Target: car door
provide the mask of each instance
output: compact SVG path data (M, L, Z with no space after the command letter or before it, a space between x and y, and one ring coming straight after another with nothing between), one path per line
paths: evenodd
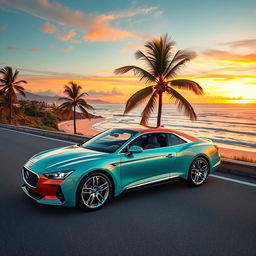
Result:
M137 137L137 145L142 147L144 150L140 153L134 153L131 155L129 155L125 152L121 153L121 179L123 188L127 189L167 179L169 179L172 170L172 166L175 166L176 152L176 147L169 147L168 141L163 141L168 139L167 134L159 133L155 133L153 134L141 135L141 142ZM162 135L162 142L153 148L147 147L150 136L158 136L158 142L160 137ZM134 141L130 143L130 145L135 142Z

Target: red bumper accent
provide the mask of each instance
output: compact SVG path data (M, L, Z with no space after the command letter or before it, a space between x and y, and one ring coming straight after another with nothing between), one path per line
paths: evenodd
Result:
M60 185L64 180L62 179L58 180L50 179L47 178L43 175L39 175L39 178L38 183L36 188L28 187L35 192L44 196L41 200L57 199L56 194L58 189Z

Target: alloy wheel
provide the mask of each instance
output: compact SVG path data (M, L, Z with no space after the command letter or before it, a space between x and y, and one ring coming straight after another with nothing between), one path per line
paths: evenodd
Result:
M82 188L81 193L81 197L83 202L85 206L91 209L95 209L100 207L105 203L108 198L110 191L110 186L109 182L105 177L97 175L90 177L85 181L85 182Z
M209 170L209 165L206 159L205 159L201 157L199 158L197 158L192 165L191 170L191 178L192 182L196 185L200 185L206 180Z

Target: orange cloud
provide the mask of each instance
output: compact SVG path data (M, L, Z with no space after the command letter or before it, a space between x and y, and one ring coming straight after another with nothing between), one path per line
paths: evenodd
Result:
M223 61L233 62L248 63L255 63L256 65L256 54L252 53L253 54L239 54L227 51L217 50L209 50L205 52L202 55L208 58L212 58L216 60Z
M54 25L47 22L43 24L41 28L42 32L47 34L51 34L57 32L58 30L58 28Z
M98 15L85 13L77 10L73 10L57 2L51 2L47 0L37 0L39 1L29 0L24 1L16 0L2 0L3 3L9 7L15 8L39 18L49 21L55 22L63 26L75 27L83 31L84 35L84 40L93 41L107 41L122 40L128 37L141 37L133 32L126 30L119 29L114 27L109 23L112 21L125 18L129 18L137 15L144 14L152 13L156 15L161 15L161 11L156 7L141 8L124 10L121 11ZM41 28L44 33L53 33L57 32L57 28L53 25L47 22ZM61 39L61 36L56 37ZM71 33L69 30L69 37ZM72 33L74 34L74 30Z
M234 48L243 48L256 49L256 39L248 39L244 40L239 40L233 41L222 43L222 45L224 45Z
M77 34L74 29L69 30L66 34L64 34L60 35L62 34L56 34L55 37L60 40L65 41L76 41L73 39Z

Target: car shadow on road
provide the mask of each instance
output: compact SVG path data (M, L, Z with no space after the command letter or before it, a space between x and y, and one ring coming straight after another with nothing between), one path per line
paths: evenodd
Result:
M125 192L118 196L114 198L112 198L110 202L102 209L97 212L111 209L111 207L116 209L119 205L125 206L127 203L130 207L133 200L139 200L142 204L146 201L151 197L156 197L160 199L163 196L167 196L174 193L180 192L184 193L186 189L191 189L187 186L186 182L181 180L182 181L172 182L166 183L155 186L146 187L138 189ZM32 211L42 214L59 215L57 216L64 215L71 215L89 214L90 214L96 211L88 212L84 211L76 207L64 207L51 205L47 205L39 204L32 199L23 194L20 194L24 207L28 207Z

